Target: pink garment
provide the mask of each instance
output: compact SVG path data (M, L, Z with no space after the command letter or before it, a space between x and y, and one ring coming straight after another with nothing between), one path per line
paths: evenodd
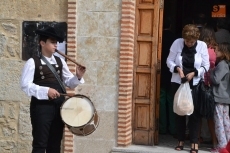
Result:
M214 49L212 48L208 48L209 58L210 65L210 69L213 69L215 66L216 59L216 55Z
M210 47L208 49L209 56L210 68L208 71L208 73L205 73L204 77L205 79L205 84L207 85L211 84L210 79L210 69L213 69L215 66L216 59L216 55L214 49Z

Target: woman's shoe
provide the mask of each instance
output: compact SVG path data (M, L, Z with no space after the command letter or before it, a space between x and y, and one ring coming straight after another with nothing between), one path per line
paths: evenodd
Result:
M191 148L190 153L198 153L198 144L194 143L193 143ZM196 150L196 146L197 144L197 148Z
M184 142L182 141L178 141L178 144L175 148L175 150L179 151L183 150L184 146Z

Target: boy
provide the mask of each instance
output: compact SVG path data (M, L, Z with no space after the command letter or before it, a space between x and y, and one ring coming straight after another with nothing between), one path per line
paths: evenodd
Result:
M53 27L49 27L40 30L36 30L36 32L40 37L39 41L40 47L40 57L34 56L27 61L23 69L21 79L20 85L22 90L29 96L31 96L30 113L32 128L33 143L32 144L32 153L60 153L60 149L63 132L64 124L62 121L60 114L60 108L65 99L60 93L65 93L65 89L61 88L61 83L60 85L55 76L46 64L42 58L42 57L46 59L54 68L63 83L68 87L73 89L79 84L85 83L83 78L82 78L85 72L85 68L83 67L77 66L76 71L76 75L73 75L69 70L65 61L58 57L53 55L57 47L57 41L62 42L63 40L56 32Z

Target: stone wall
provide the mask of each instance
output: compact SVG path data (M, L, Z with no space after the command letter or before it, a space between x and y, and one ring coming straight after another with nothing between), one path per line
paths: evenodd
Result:
M86 84L79 92L89 97L94 104L98 112L100 119L99 125L96 131L92 134L86 137L74 137L74 152L89 153L109 153L114 146L116 146L117 130L117 114L118 92L118 85L119 81L118 77L119 67L120 32L121 4L121 0L78 0L76 12L77 14L77 56L80 63L86 65L87 69L85 76Z
M75 92L85 95L91 99L95 106L100 118L99 126L94 133L86 137L74 137L74 152L89 153L93 153L98 152L103 153L107 153L111 151L112 147L116 146L117 130L117 113L118 91L119 52L120 34L121 0L76 0L76 13L77 17L76 30L77 39L75 56L77 61L88 68L84 77L86 83L76 88ZM68 0L1 0L0 3L0 89L0 153L29 153L31 150L31 127L29 115L29 105L30 99L21 90L19 86L19 81L22 69L25 62L21 60L22 40L22 21L46 21L67 22Z
M0 3L0 90L0 153L27 153L31 152L31 143L32 139L31 134L31 127L29 115L29 98L21 90L19 86L19 81L22 68L25 62L21 60L22 40L22 21L49 21L66 22L67 18L67 0L16 0L1 0Z

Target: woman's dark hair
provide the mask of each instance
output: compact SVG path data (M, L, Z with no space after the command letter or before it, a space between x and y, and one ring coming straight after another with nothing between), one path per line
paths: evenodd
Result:
M223 55L221 58L221 60L225 60L230 61L230 44L226 42L218 44L218 51L222 53Z
M209 47L215 48L213 47L217 46L216 40L215 37L215 33L214 29L210 26L204 26L201 30L201 31L200 35L199 40L204 41L207 45Z

